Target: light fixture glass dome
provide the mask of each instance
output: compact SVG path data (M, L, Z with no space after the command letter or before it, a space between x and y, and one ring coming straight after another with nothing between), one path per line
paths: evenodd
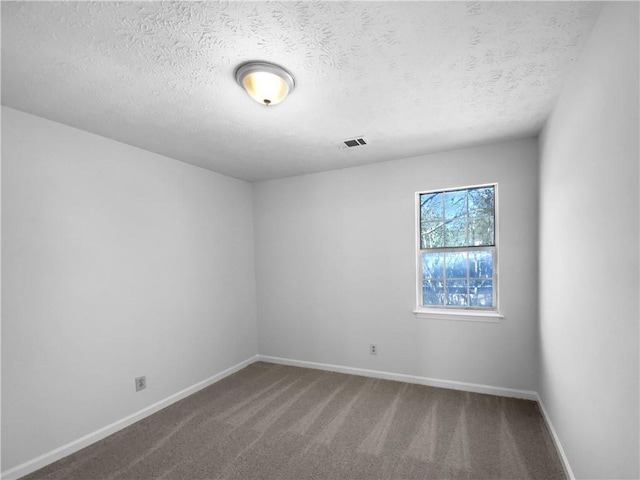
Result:
M251 97L259 103L266 105L275 105L283 101L289 93L293 90L295 83L291 74L281 67L272 63L262 62L249 62L239 66L235 73L235 77L238 84L244 88Z

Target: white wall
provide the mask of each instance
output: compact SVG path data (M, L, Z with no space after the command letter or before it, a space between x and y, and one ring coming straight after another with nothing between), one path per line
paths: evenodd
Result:
M538 152L535 138L462 150L254 184L259 350L264 355L525 390L536 390L537 366L537 304ZM417 319L412 312L415 306L415 191L499 182L500 238L500 303L505 317L499 324ZM377 357L368 354L369 343L377 343L379 350Z
M576 477L594 479L639 478L639 355L639 274L638 270L639 226L638 72L639 68L638 3L608 3L604 7L573 73L566 85L541 138L541 222L540 393Z
M107 425L209 377L257 353L251 186L247 183L4 107L2 111L2 464L5 471ZM133 377L147 375L148 389L136 394Z

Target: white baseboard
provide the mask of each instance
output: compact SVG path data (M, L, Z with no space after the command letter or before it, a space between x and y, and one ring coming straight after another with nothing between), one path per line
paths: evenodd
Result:
M256 355L204 380L182 390L135 413L58 448L1 473L0 478L8 480L12 480L22 477L62 458L72 454L156 412L192 394L217 382L251 364L258 360L258 356Z
M513 389L463 382L402 374L320 363L282 358L263 355L258 355L258 360L278 364L303 367L349 374L399 381L437 387L508 397L518 398L536 401L540 407L544 419L551 433L552 438L561 460L562 465L569 480L576 480L565 452L555 429L543 403L538 393L533 391Z
M548 414L543 402L539 394L536 394L538 403L542 412L543 418L544 418L549 430L551 433L553 441L558 452L560 456L562 464L568 479L571 480L576 480L565 452L560 442L560 440Z
M537 392L478 384L395 373L313 362L261 355L256 355L221 372L182 390L135 413L60 447L0 474L0 479L13 480L29 474L47 465L76 452L166 407L215 383L257 361L316 369L431 386L500 396L518 398L537 401L540 407L562 461L566 474L570 480L575 480L571 467L542 401Z
M534 391L511 389L479 384L440 379L365 369L289 359L262 355L258 355L258 360L272 363L310 368L363 376L385 379L430 386L464 391L531 400L538 400L538 394Z

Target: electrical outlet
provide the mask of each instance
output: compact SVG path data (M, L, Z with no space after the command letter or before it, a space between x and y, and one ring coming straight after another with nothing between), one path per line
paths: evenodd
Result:
M146 376L141 376L143 377L139 377L135 378L136 391L138 391L142 390L146 388Z
M370 344L370 348L369 353L372 355L377 355L378 351L377 345L375 344Z

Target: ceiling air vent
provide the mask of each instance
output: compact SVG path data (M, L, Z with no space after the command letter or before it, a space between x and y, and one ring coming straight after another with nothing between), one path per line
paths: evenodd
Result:
M361 136L357 137L344 140L337 142L340 148L343 149L354 148L364 146L369 143L364 137Z

